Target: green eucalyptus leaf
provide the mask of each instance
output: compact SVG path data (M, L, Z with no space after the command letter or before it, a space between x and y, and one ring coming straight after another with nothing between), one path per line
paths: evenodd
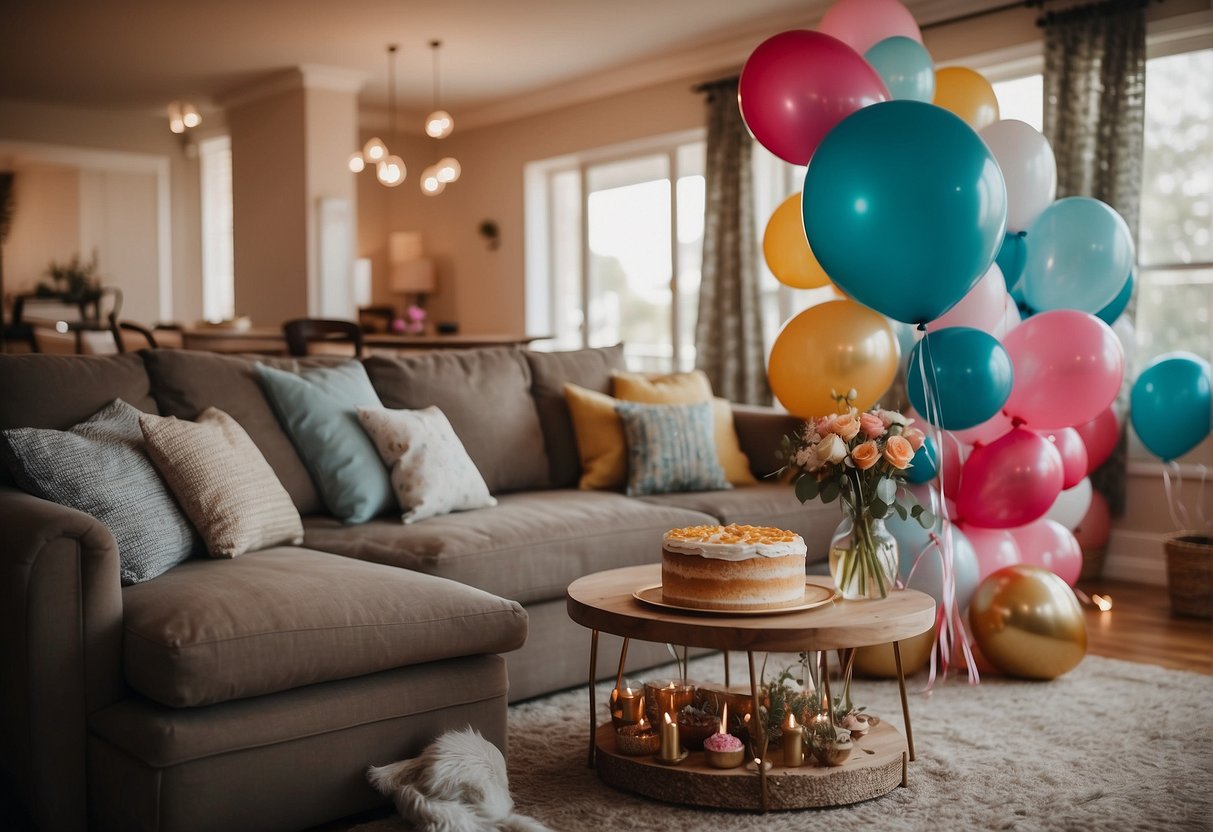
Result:
M925 529L931 529L935 524L935 515L930 510L924 509L917 518L920 525Z
M829 503L834 501L840 496L841 490L839 485L836 481L830 480L821 485L820 496L824 503Z
M910 515L916 519L920 518L925 509L922 505L916 504L910 510Z
M816 478L810 475L803 475L796 480L795 489L795 493L800 502L803 503L814 498L818 495L820 486Z
M877 498L873 498L868 504L869 509L873 517L878 519L882 519L888 515L889 511L889 504Z
M907 520L908 512L904 505L896 503L892 506L902 521Z
M875 490L877 497L884 503L892 503L895 499L897 489L894 480L887 478L882 478L878 483Z

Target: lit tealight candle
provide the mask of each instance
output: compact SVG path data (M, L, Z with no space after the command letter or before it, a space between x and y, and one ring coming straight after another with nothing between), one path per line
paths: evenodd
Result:
M659 756L662 762L674 762L680 759L681 752L678 722L673 721L670 714L665 712L661 729L661 739Z
M638 723L642 717L644 710L644 697L642 691L634 691L630 686L621 691L616 690L615 701L617 718L624 723Z
M797 767L802 766L804 761L803 752L803 728L799 726L793 714L789 713L787 722L782 729L782 746L784 765L788 767Z

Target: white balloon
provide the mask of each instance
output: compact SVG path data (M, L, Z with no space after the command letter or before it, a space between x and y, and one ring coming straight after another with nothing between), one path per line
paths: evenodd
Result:
M980 131L980 135L994 156L1004 176L1008 200L1008 231L1025 231L1031 224L1056 198L1057 176L1055 156L1047 139L1033 127L1019 120L1007 119L995 122Z
M1045 517L1059 523L1068 530L1073 531L1079 525L1089 509L1092 498L1092 488L1089 478L1085 477L1077 484L1071 488L1063 491L1059 494L1054 503L1046 513Z
M1001 341L1008 333L1022 323L1022 318L1017 304L1013 297L1007 292L1004 298L1004 310L1002 319L996 328L990 332L995 337Z
M949 327L970 327L998 336L997 329L1003 324L1005 316L1006 281L998 264L993 262L985 274L958 303L929 324L929 330L934 331ZM916 330L918 339L924 336L926 332Z

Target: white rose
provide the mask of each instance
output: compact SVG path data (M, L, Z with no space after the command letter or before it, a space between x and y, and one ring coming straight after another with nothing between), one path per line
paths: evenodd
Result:
M823 464L840 463L847 457L848 451L847 446L841 437L835 434L829 434L822 439L815 449L816 458Z

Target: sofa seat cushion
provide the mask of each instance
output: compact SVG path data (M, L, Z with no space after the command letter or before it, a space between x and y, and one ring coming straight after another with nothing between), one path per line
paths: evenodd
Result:
M305 519L305 546L361 559L386 563L449 578L522 603L563 598L569 582L596 571L660 560L662 534L669 529L712 522L705 514L673 505L648 503L614 493L573 490L555 490L501 495L496 507L431 518L411 525L378 520L351 530L331 518L314 517Z
M278 546L231 560L197 560L187 562L152 581L124 589L124 664L128 684L151 699L172 707L197 706L292 689L300 686L449 658L514 650L526 640L526 615L518 605L475 589L419 573L300 548Z
M801 505L791 486L783 483L760 483L754 486L709 492L650 495L638 498L651 504L686 509L711 515L717 523L726 524L735 523L788 529L801 535L806 542L808 563L827 558L830 538L841 519L838 503L824 504L817 500Z

